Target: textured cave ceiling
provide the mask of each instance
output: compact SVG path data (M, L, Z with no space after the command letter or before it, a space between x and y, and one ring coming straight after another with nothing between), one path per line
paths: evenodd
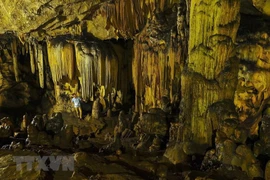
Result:
M151 10L151 1L140 1L133 3L129 3L133 1L97 0L43 0L33 1L27 0L23 1L17 0L13 1L3 0L0 3L0 16L1 22L0 33L13 32L17 33L21 37L25 34L31 34L31 36L41 39L45 37L52 37L65 34L78 35L84 35L81 33L88 33L100 39L106 39L122 37L130 37L145 24L144 20ZM130 12L119 12L129 5ZM134 7L135 4L138 7Z
M91 35L99 39L125 38L125 39L134 37L143 28L146 23L146 19L150 16L152 12L169 9L174 6L172 5L180 1L174 0L168 0L160 1L160 6L152 5L156 3L154 0L136 0L133 2L130 0L125 1L121 0L35 0L37 1L27 0L22 1L20 0L0 0L0 17L1 21L0 30L0 34L9 33L16 33L22 40L29 35L38 39L39 40L43 40L44 38L53 37L60 35ZM241 0L241 14L261 16L270 14L270 0ZM164 7L162 3L167 4ZM158 9L153 9L157 7L161 7Z

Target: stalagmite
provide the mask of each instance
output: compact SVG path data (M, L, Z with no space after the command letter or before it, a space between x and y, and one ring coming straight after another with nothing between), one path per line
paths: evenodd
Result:
M37 64L39 76L39 81L41 89L42 88L44 88L44 65L43 54L43 50L42 45L38 44L37 47L38 56L37 60Z
M20 79L19 74L18 59L17 45L17 41L18 40L14 39L12 41L11 47L12 45L12 55L13 63L15 78L15 79L17 83Z

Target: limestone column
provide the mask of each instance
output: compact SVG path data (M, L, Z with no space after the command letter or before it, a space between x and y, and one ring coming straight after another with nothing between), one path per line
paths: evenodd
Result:
M191 0L190 4L189 37L188 58L186 66L181 76L181 90L183 106L182 111L184 115L182 119L185 123L184 137L181 137L183 141L189 141L203 145L204 144L211 145L212 139L212 121L205 115L209 106L216 102L228 99L233 99L236 82L234 77L237 73L237 60L233 51L235 44L236 36L240 21L240 0Z

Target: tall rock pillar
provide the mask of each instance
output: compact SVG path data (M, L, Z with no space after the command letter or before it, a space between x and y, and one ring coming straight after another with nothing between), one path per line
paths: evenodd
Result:
M213 126L211 120L206 116L208 107L214 103L220 101L227 99L233 99L236 84L237 66L237 60L233 51L235 44L236 36L240 21L240 0L191 0L190 5L190 16L189 23L190 27L189 36L188 59L185 69L181 77L182 111L183 115L182 115L185 126L182 141L189 141L203 145L211 145L212 139L212 134Z

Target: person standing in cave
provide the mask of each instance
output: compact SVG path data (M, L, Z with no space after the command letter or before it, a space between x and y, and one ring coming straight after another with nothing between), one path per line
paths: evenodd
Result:
M72 95L72 99L71 101L74 105L75 111L77 116L81 121L82 119L82 114L81 101L82 101L80 97L77 97L76 93L73 93Z

